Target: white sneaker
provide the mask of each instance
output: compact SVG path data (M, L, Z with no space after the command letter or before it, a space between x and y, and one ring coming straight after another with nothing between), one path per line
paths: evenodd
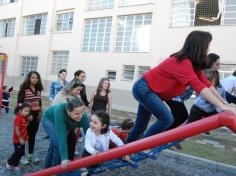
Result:
M22 159L21 157L20 164L24 165L28 165L29 163L28 158L24 157Z
M77 151L76 149L74 154L76 155L79 155L78 149Z
M35 156L32 154L28 154L27 158L30 163L32 161L34 163L38 163L39 161L39 159Z
M87 176L88 175L88 171L87 168L81 168L81 174L79 175L83 176Z

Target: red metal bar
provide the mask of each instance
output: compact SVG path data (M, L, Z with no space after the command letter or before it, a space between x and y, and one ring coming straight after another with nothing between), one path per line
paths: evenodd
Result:
M3 57L2 64L1 76L1 80L0 95L0 117L1 115L2 101L2 92L4 84L5 78L6 65L7 55L4 53L0 53L0 57L1 55Z
M232 113L228 112L224 112L189 124L155 135L141 140L139 140L113 149L99 154L95 156L91 156L74 161L70 163L66 170L61 167L62 166L57 166L47 169L28 174L28 176L48 176L61 173L71 171L80 168L100 163L128 155L159 146L178 140L184 139L195 135L215 129L220 127L225 126L229 127L232 131L236 132L236 117Z

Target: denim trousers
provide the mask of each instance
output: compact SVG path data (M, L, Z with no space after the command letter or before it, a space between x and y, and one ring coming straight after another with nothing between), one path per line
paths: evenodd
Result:
M170 111L161 98L154 92L150 89L145 79L141 78L134 84L132 92L134 97L138 102L139 103L138 108L135 124L128 136L126 140L127 143L137 140L141 137L148 137L159 133L164 131L170 127L173 123L174 120L172 115ZM149 121L150 121L151 115L154 115L157 119L157 121L155 122L147 129Z
M45 131L48 135L50 139L50 142L48 150L45 161L44 168L47 168L58 165L62 162L61 161L59 150L59 144L58 139L56 134L56 130L54 125L51 121L47 120L42 120L42 125Z

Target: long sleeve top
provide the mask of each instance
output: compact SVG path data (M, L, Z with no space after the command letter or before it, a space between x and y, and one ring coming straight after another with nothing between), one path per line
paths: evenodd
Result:
M85 106L87 106L87 108L89 104L86 93L86 86L84 85L80 93L82 101L84 102Z
M49 95L49 100L51 100L52 101L58 92L62 90L62 88L66 86L66 85L69 83L65 80L62 85L59 81L60 80L54 80L51 84Z
M177 61L177 57L169 57L160 64L157 66L146 72L143 76L143 78L147 81L149 88L160 96L162 100L170 100L175 97L179 95L185 91L186 87L190 85L198 94L202 91L201 90L207 87L210 87L211 85L201 70L197 71L194 71L191 61L187 58L182 61Z
M112 130L110 130L105 134L96 135L93 131L89 128L86 133L85 140L85 148L87 152L93 155L94 154L97 152L101 152L106 151L109 149L110 140L118 146L120 146L124 145L124 144L120 138L116 135L114 133Z
M35 92L30 88L24 90L22 89L20 89L18 93L17 102L18 105L24 103L29 103L31 107L31 110L34 111L41 111L42 109L41 96L41 92L36 90Z
M222 111L203 97L199 95L196 99L194 103L198 108L207 113L211 113L215 111L220 112ZM226 100L226 93L224 88L220 85L217 87L216 88L216 89L220 96L225 100Z
M62 160L67 160L68 158L68 152L67 139L67 135L68 131L73 131L77 128L81 128L82 127L85 132L86 132L89 127L89 121L85 112L82 117L82 119L78 122L72 122L70 117L67 112L66 107L66 103L63 103L61 104L49 107L48 109L44 111L42 119L44 121L51 121L54 125L56 130L56 134L58 139L59 145L59 149L60 155Z

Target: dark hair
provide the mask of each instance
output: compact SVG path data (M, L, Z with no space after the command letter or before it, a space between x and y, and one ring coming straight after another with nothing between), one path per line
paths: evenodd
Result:
M121 129L124 130L130 130L132 127L133 129L134 123L132 119L125 119L121 124Z
M236 69L232 74L232 75L236 77Z
M206 77L209 81L213 81L211 80L215 79L215 87L219 86L220 84L220 79L219 72L217 70L211 69L207 69L203 71Z
M5 91L8 86L3 86L3 91Z
M210 43L212 39L212 35L208 32L201 31L195 30L197 31L192 31L187 37L184 44L182 49L176 53L175 53L170 56L174 56L177 57L177 61L182 61L185 59L190 59L190 60L195 71L199 70L206 68L207 64L207 51Z
M24 90L30 88L30 79L33 74L36 74L38 78L38 82L35 87L36 90L42 92L40 91L44 90L41 80L40 74L38 72L34 71L30 71L27 75L24 81L20 86L21 87L19 88Z
M67 70L65 69L61 69L58 73L58 77L59 75L60 74L64 72L68 73L67 72Z
M208 64L206 68L209 69L210 69L217 60L220 59L220 56L214 53L211 53L207 55L208 59Z
M104 82L107 81L110 83L110 81L108 80L110 79L103 77L105 78L101 78L97 87L97 93L100 93L102 91L102 87ZM109 85L107 90L106 90L108 94L110 91L110 84Z
M101 134L106 134L109 130L110 121L110 117L109 114L102 110L100 110L96 111L93 115L95 115L97 118L98 116L98 118L102 124L102 125L106 125L106 126L105 128L101 130Z
M69 85L67 85L62 89L62 93L65 94L69 94L70 91L75 88L79 86L82 87L84 87L84 84L80 81L76 79L74 79L67 84Z
M19 106L19 105L15 107L14 112L15 115L19 115L17 114L25 108L31 108L30 104L28 103L23 103L23 104Z
M79 76L80 76L81 73L85 73L86 72L82 70L78 70L74 73L74 77Z
M67 98L67 106L66 107L69 112L71 112L76 108L84 105L83 102L77 97L73 96L69 98Z

